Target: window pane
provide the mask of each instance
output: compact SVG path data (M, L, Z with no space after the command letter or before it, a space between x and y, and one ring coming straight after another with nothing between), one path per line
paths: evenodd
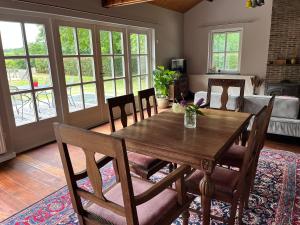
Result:
M115 57L114 58L115 73L115 77L123 77L125 76L124 67L124 57L122 56L117 56Z
M147 35L139 35L140 49L140 54L147 54L148 50L147 47Z
M140 74L140 70L139 57L137 56L132 56L131 59L131 73L134 77L134 75L138 75Z
M138 34L131 34L130 37L130 41L131 45L130 43L131 50L131 54L139 54L139 47Z
M125 79L120 79L116 80L116 93L117 91L116 95L118 96L125 95L126 93L126 88Z
M80 54L85 55L92 55L93 53L92 47L92 43L91 30L89 29L78 28L77 31L79 47L79 50Z
M83 82L86 82L95 81L95 76L94 63L94 59L91 57L82 57L81 60L81 64L82 78Z
M92 83L94 84L89 84L83 85L84 96L85 104L85 108L90 108L98 105L97 94L96 88L96 84Z
M123 52L123 34L120 32L112 32L113 42L113 48L114 54L123 54L124 50Z
M49 62L48 58L34 58L36 59L31 59L30 62L33 79L33 85L35 89L42 88L52 87L52 80L51 75Z
M213 52L223 52L225 51L225 47L226 33L214 33L213 36Z
M68 102L69 106L69 112L73 112L84 109L83 108L83 104L82 95L81 86L77 85L79 86L73 86L67 87Z
M63 55L76 55L77 53L76 41L75 28L70 27L66 27L62 26L64 27L59 27L60 37L62 47L62 51Z
M227 50L225 51L229 52L233 52L233 51L237 52L239 51L240 39L240 32L229 32L231 33L227 33Z
M238 53L227 53L226 58L226 70L229 70L238 71L238 65L239 57Z
M224 69L224 59L225 61L224 53L213 53L212 64L213 67L217 69L215 70L222 69L220 70Z
M104 79L109 79L113 78L114 71L113 68L113 57L109 56L103 56L102 59L102 70Z
M144 90L148 88L148 76L141 76L141 90Z
M26 37L28 46L29 54L32 55L48 55L48 49L46 39L46 34L44 25L27 23L25 26Z
M140 56L140 71L141 69L140 73L141 75L148 74L148 57L146 56Z
M114 81L105 81L104 83L105 99L105 100L109 98L115 97L115 90Z
M27 90L31 90L30 77L27 62L25 59L6 59L5 62L8 79L9 84L10 92L15 92Z
M23 37L20 23L12 22L8 22L0 21L0 28L2 43L4 52L4 56L20 56L25 55L25 51Z
M42 120L54 117L56 117L57 113L56 112L55 102L53 90L42 90L44 91L39 91L35 93L36 98L36 102L38 111L39 120Z
M100 31L100 37L101 53L104 54L112 54L111 43L111 32L107 31Z
M139 90L140 90L140 77L132 77L132 93L133 91L134 95L137 95Z
M18 126L31 123L36 121L36 119L34 107L33 102L33 98L31 93L23 93L21 94L12 95L11 97L14 115L16 126Z
M65 75L66 83L69 84L79 83L81 80L80 81L79 63L77 58L65 58L63 59Z

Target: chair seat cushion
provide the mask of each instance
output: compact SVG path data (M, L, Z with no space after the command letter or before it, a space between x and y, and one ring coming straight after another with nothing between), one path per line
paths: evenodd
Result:
M163 217L177 206L177 192L171 189L167 189L162 192L150 200L143 204L137 206L137 212L140 225L153 225L157 223ZM95 204L91 204L84 209L98 217L102 218L108 221L115 225L127 225L125 218ZM122 206L124 206L122 191L120 182L111 189L104 196L110 201ZM144 192L150 188L153 184L147 181L141 180L132 176L132 182L135 196Z
M233 195L237 185L240 173L237 171L232 170L217 166L216 167L211 177L215 185L215 194L217 195L228 196L229 194L230 198ZM199 188L199 184L203 177L204 177L204 173L200 170L197 170L186 179L186 183L187 191L194 194L201 195L200 189Z
M225 152L218 163L221 165L226 165L228 166L241 168L242 166L244 156L247 149L246 147L234 144Z
M142 168L143 169L147 170L149 169L157 163L161 161L160 160L147 156L132 152L128 152L128 159L130 163L130 164L135 165Z

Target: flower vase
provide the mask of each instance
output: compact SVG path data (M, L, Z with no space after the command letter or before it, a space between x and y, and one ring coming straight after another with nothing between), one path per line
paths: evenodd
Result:
M186 111L184 117L184 126L187 128L196 128L197 120L197 116L196 112L192 111Z

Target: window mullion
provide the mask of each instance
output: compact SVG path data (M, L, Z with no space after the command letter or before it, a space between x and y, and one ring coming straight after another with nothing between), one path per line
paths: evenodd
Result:
M225 47L224 51L225 49L224 54L224 59L223 70L225 71L226 70L226 66L227 54L227 34L229 33L225 32Z
M77 66L79 66L80 80L81 92L83 107L85 110L85 100L84 96L83 83L82 73L81 62L81 57L79 45L78 34L78 30L76 26L75 28L75 36L76 40L77 54L78 61L79 65Z
M33 103L35 111L36 121L39 121L38 110L36 102L35 90L34 89L32 73L30 60L29 51L27 40L25 29L24 23L21 23L21 28L23 36L24 45L25 49L25 56L27 63L28 70L30 82L31 88L31 90L28 90L31 92L32 96Z

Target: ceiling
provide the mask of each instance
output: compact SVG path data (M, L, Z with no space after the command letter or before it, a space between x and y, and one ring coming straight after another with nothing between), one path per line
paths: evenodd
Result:
M165 8L183 13L184 13L190 9L192 8L199 3L203 1L204 0L154 0L154 1L149 3Z

